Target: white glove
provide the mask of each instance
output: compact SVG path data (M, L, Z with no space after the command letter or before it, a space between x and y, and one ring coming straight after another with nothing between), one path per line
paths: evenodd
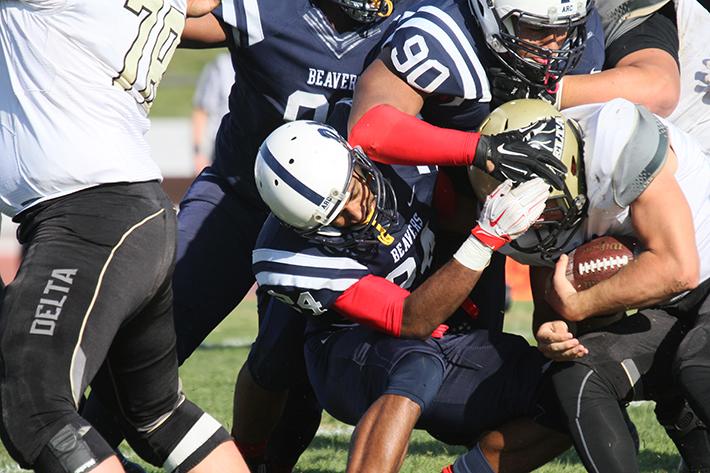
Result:
M537 221L545 207L546 201L550 194L550 187L542 178L535 178L519 185L513 190L513 181L507 180L497 187L486 199L476 227L471 230L472 234L460 248L453 257L463 265L475 270L481 270L487 266L492 251L496 250L513 240L527 231L532 224Z

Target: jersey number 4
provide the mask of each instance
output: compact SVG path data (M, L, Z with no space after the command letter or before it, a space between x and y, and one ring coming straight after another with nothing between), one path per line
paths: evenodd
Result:
M138 91L137 99L147 111L154 100L157 87L178 44L185 22L184 14L164 0L126 0L123 7L141 19L137 34L130 48L125 55L123 68L113 80L114 85L118 86L127 91L133 88L137 81L142 88Z

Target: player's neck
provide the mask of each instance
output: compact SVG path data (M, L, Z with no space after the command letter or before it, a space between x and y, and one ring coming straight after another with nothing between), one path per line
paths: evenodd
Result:
M333 27L339 34L347 31L351 31L362 25L351 18L342 10L340 6L328 0L313 0L313 3L320 9L321 9Z

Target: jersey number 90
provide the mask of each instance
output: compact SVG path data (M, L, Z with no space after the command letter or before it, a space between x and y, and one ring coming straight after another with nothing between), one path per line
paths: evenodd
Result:
M426 93L433 93L450 75L449 69L436 59L428 58L429 53L429 49L424 38L420 35L414 35L406 40L402 46L401 52L396 48L392 48L391 53L391 60L393 65L397 71L403 74L407 73L406 80L410 85ZM426 73L432 77L427 84L421 84L417 81Z

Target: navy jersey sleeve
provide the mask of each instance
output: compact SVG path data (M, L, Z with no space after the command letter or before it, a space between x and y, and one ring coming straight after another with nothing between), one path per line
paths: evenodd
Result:
M232 28L232 36L237 46L250 46L260 42L264 39L264 30L261 17L264 12L262 12L261 3L257 0L222 0L221 5L216 8L213 13L225 24Z
M449 9L445 10L432 5L425 5L411 15L403 17L395 31L386 42L381 58L392 72L415 89L426 94L433 94L461 98L467 100L490 101L490 91L484 68L479 59L475 43L463 18L458 11Z
M592 9L591 13L588 16L586 23L586 42L584 51L582 57L573 70L568 73L572 74L587 74L601 71L604 65L605 59L605 42L601 18L596 9Z
M252 258L252 267L260 291L264 291L284 303L305 314L319 316L326 312L342 293L370 272L366 266L349 257L328 254L315 247L309 245L306 240L292 232L281 227L272 215L264 226Z

